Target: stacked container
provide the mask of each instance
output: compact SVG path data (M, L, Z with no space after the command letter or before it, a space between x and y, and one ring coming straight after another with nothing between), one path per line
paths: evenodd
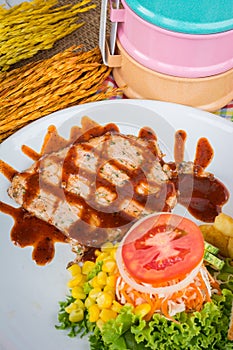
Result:
M130 0L112 1L102 0L102 5L100 31L100 46L104 63L113 68L113 76L118 86L125 86L124 91L125 95L130 98L153 99L184 104L210 111L214 111L224 106L233 99L233 0ZM110 5L110 20L112 24L111 30L110 43L106 39L106 16L108 5Z

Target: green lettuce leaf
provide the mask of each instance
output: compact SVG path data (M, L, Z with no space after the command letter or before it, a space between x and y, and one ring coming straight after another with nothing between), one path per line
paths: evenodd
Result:
M188 313L183 312L175 316L177 323L169 320L159 314L154 314L152 321L146 322L134 314L130 306L126 306L122 308L121 312L116 319L108 321L103 327L99 335L102 335L103 347L100 349L117 350L140 350L144 349L157 350L201 350L205 349L218 350L228 350L233 349L233 342L227 341L227 333L228 329L230 312L233 299L233 295L231 291L223 289L222 295L215 295L212 302L206 303L201 312Z

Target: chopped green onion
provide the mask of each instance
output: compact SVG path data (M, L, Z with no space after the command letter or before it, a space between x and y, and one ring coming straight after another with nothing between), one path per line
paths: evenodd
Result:
M223 267L225 263L225 262L214 255L208 251L205 251L204 254L204 259L207 263L211 265L211 267L212 267L217 270L221 270Z
M215 255L219 252L219 248L218 248L211 244L205 241L204 244L205 251L207 251Z

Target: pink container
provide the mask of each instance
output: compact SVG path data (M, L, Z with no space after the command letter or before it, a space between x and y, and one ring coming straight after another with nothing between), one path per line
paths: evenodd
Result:
M110 18L112 22L118 23L117 35L122 46L128 53L133 58L142 65L150 69L161 73L179 77L195 78L210 76L225 72L233 67L233 30L230 30L215 34L188 34L166 30L150 23L144 20L131 10L127 5L124 0L121 0L124 9L115 9L111 7Z

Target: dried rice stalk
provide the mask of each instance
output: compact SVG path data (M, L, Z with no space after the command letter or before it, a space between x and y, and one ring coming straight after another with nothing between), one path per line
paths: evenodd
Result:
M79 104L101 100L122 94L121 89L111 88L103 84L104 80L109 76L111 69L103 64L101 54L98 47L85 53L80 46L74 46L46 60L35 62L8 72L0 73L0 142L17 130L32 121L58 110Z
M58 0L34 0L31 2L24 2L9 9L4 8L4 6L0 4L0 71L6 71L14 64L24 59L32 57L40 50L46 50L52 48L55 42L69 34L84 24L83 22L78 22L78 14L87 11L96 7L96 4L90 4L92 0L84 0L74 5L70 5L58 6Z

